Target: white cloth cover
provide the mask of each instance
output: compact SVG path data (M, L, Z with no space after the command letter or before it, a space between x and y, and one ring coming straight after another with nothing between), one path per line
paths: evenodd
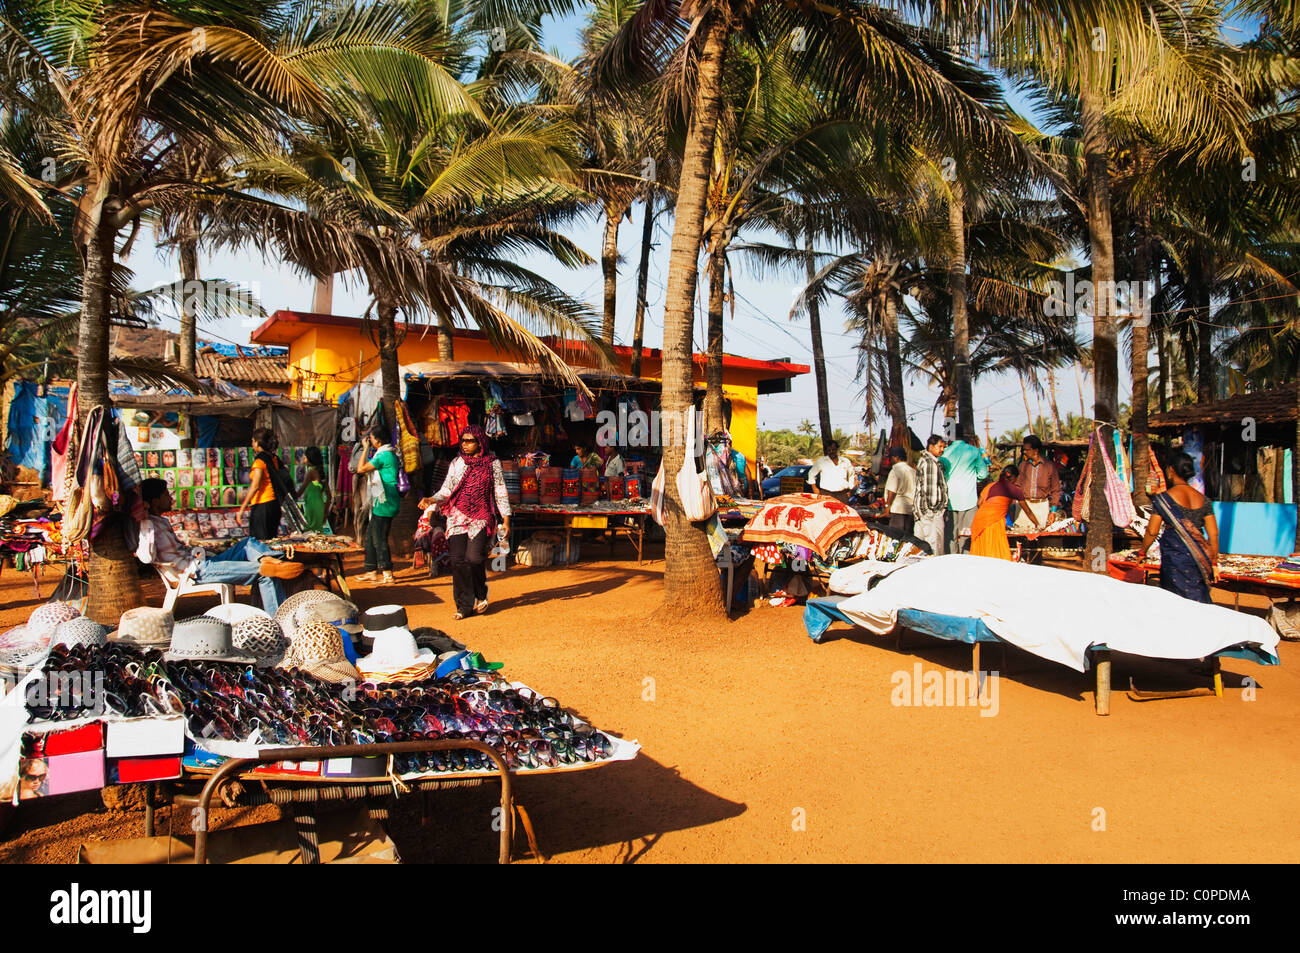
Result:
M894 629L899 609L915 609L946 615L981 619L1000 639L1034 654L1084 672L1086 650L1094 644L1103 644L1115 651L1157 658L1199 659L1238 643L1251 644L1276 657L1278 637L1266 620L1221 607L1194 602L1158 588L1121 582L1105 575L1045 567L970 555L956 554L927 559L888 576L871 590L842 601L838 606L854 623L881 635Z
M867 559L859 561L836 569L829 577L828 586L832 593L844 595L858 595L867 591L869 582L875 578L885 576L911 563L887 562Z

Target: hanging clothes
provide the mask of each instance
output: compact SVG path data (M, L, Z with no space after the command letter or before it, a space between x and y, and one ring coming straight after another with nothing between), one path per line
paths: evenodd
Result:
M450 397L441 399L438 408L438 418L442 431L444 441L441 446L458 446L462 432L469 426L469 418L470 410L468 402L460 398Z

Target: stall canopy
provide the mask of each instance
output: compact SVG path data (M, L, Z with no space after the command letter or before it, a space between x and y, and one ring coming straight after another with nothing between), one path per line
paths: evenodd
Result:
M554 377L538 365L504 362L454 362L421 362L399 366L402 399L407 400L409 383L413 381L456 382L539 380ZM596 370L580 370L578 376L590 387L606 390L618 389L657 394L661 391L661 382ZM381 372L377 369L360 382L357 406L367 409L376 406L382 398ZM354 391L350 390L339 397L341 402L349 399Z
M270 426L283 446L323 446L335 443L337 412L335 407L322 404L308 404L286 397L265 395L234 397L182 394L114 394L111 399L116 407L145 410L173 410L194 416L196 425L195 446L216 446L215 436L220 419L237 419L250 421L260 410L269 409L271 419Z

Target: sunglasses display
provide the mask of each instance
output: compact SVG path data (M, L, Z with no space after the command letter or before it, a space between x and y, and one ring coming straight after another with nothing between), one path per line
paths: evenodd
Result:
M27 708L30 722L56 722L109 712L126 716L184 715L191 735L200 746L205 739L291 746L328 746L428 740L472 740L493 746L513 771L597 762L613 755L612 740L547 697L513 685L492 671L458 670L444 677L397 685L377 682L338 685L320 681L305 672L191 660L163 662L162 653L118 644L97 647L53 648L45 670L51 681L83 687L54 699L29 691ZM400 775L493 770L493 764L482 751L466 750L399 756L394 769Z

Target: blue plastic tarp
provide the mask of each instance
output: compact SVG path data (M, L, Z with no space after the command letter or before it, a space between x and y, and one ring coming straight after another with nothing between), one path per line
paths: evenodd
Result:
M910 630L942 639L967 643L1000 641L981 619L943 615L919 610L905 609L898 612L898 624ZM855 625L837 606L849 596L833 596L828 598L808 599L804 611L804 624L809 636L816 642L820 642L826 631L835 620Z
M1297 506L1292 504L1241 502L1236 503L1215 501L1212 505L1218 526L1220 552L1230 554L1287 556L1294 552L1297 521Z

